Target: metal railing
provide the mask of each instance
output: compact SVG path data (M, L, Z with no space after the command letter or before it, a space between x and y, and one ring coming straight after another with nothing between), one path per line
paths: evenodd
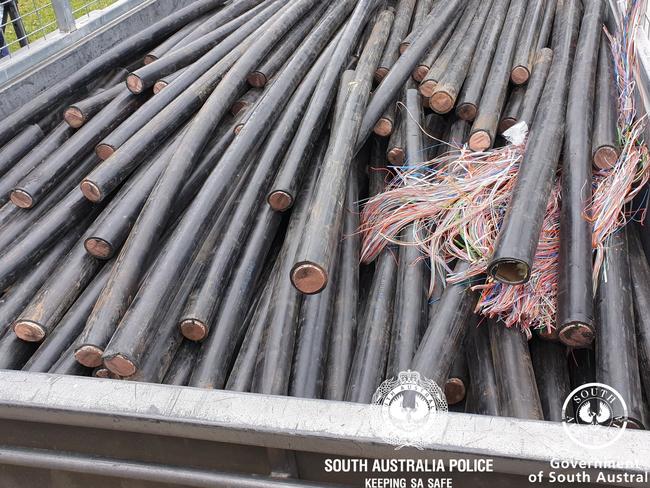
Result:
M54 33L68 33L74 31L77 27L77 22L85 16L90 16L91 12L103 9L117 0L0 0L0 10L2 14L0 28L2 35L0 42L0 57L9 56L22 48L28 47L31 43Z

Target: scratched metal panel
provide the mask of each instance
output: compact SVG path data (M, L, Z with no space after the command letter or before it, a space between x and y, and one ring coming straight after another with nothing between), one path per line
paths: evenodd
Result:
M19 423L9 429L10 422L0 423L0 433L9 432L5 442L18 447L47 448L53 437L60 436L60 440L51 446L56 450L65 450L156 463L167 463L172 455L178 464L183 442L188 442L188 452L205 451L208 457L192 459L189 465L204 468L237 470L241 472L260 473L266 469L262 447L280 448L298 453L305 466L298 471L305 479L354 484L355 476L328 476L318 467L325 456L345 456L367 458L400 457L419 458L494 457L496 471L511 479L547 468L551 458L593 461L598 459L622 462L637 461L637 471L650 470L650 438L647 432L626 431L617 445L600 454L579 449L568 440L561 424L451 413L440 418L435 428L414 437L425 449L404 448L399 451L378 436L372 424L373 406L258 395L87 378L4 371L0 375L0 419ZM589 428L575 427L584 442L598 438L598 433ZM239 464L227 457L220 465L216 459L228 453L241 460ZM103 446L101 431L110 432ZM81 439L89 440L86 448Z

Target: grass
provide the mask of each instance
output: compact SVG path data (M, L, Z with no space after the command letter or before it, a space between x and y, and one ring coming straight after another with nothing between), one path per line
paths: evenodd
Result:
M18 5L24 26L27 32L29 41L33 42L38 39L47 36L47 34L57 30L56 20L51 0L19 0ZM102 9L115 2L117 0L69 0L71 4L74 18L78 19L92 11ZM16 35L10 21L5 28L5 40L11 52L14 52L21 48L16 40Z

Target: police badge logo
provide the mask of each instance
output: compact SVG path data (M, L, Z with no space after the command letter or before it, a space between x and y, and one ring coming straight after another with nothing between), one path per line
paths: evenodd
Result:
M565 429L570 438L580 446L591 449L607 447L618 439L628 424L628 411L626 403L620 394L613 388L607 385L599 383L590 383L578 387L569 394L563 405L562 413ZM592 429L588 438L584 438L581 434L586 433L567 427L572 424L581 425L591 425L599 430Z
M428 432L438 425L438 415L448 412L448 405L442 389L433 381L421 376L419 372L407 370L399 373L397 379L393 378L384 381L373 395L372 404L378 407L378 413L373 419L373 429L380 436L392 444L398 449L408 446L423 450L422 442L417 439L414 433Z

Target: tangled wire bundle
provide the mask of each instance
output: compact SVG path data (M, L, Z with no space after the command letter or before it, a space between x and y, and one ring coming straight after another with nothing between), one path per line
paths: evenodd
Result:
M511 198L519 167L526 149L524 141L510 141L509 145L487 152L472 152L464 147L454 147L442 156L424 163L394 168L396 174L385 191L366 202L361 217L361 232L363 237L362 262L371 262L388 243L417 246L430 261L432 272L430 292L434 289L437 274L447 272L447 283L469 282L482 294L475 310L486 317L499 318L508 327L516 325L529 334L530 329L554 329L557 301L558 261L560 234L560 171L549 200L530 279L526 284L508 285L483 278ZM620 158L613 167L606 169L593 169L593 198L584 217L593 223L594 278L598 277L601 268L605 239L635 218L643 219L644 209L632 209L631 202L650 179L650 161L647 147L642 137L647 121L646 117L637 118L634 74L637 68L635 39L642 12L642 2L634 0L630 3L619 34L615 37L608 34L615 62L615 70L618 92ZM411 223L415 224L417 238L411 243L398 239L401 230ZM452 264L457 258L470 263L469 269L461 274L454 274Z

